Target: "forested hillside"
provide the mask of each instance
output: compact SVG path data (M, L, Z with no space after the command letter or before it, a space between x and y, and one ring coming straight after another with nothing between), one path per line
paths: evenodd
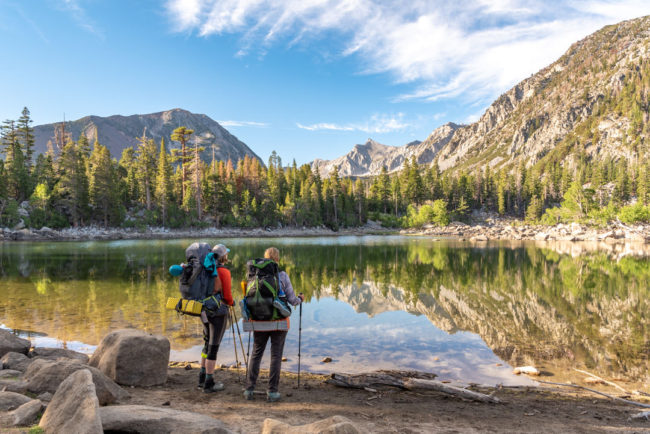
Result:
M274 152L265 168L258 159L246 156L239 160L216 160L208 164L200 157L204 150L189 127L180 127L158 140L134 134L135 146L125 147L118 159L96 136L93 144L83 132L48 153L34 155L34 133L26 107L19 119L4 121L1 138L4 160L0 162L0 226L60 227L99 224L106 226L162 225L167 227L222 225L246 227L286 225L338 227L364 225L369 217L389 226L445 225L451 220L469 220L474 209L550 224L577 220L601 225L617 219L627 222L650 222L650 129L649 125L650 63L650 16L604 28L572 46L562 58L501 96L476 123L457 128L431 165L418 163L418 154L405 159L401 170L391 173L385 165L377 176L354 180L340 176L336 164L326 179L309 165L285 167Z

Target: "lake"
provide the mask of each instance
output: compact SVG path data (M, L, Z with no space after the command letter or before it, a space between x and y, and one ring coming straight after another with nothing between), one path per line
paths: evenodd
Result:
M646 255L616 254L574 244L559 246L520 242L506 242L477 245L451 240L394 236L347 236L343 237L204 240L212 244L222 241L229 247L235 297L242 298L239 286L247 259L261 256L265 248L275 244L281 251L281 268L287 271L297 291L307 294L302 317L302 369L313 372L361 372L378 369L410 369L437 373L443 379L490 384L533 384L530 379L511 374L514 366L535 365L553 382L575 378L575 367L624 382L649 383L650 326L650 258ZM131 326L169 337L173 360L198 360L203 337L198 319L180 316L164 308L168 297L178 295L178 281L167 273L169 265L184 262L184 250L191 240L151 241L0 243L0 326L32 339L34 345L63 347L91 353L104 335L113 330ZM286 342L284 369L297 371L298 313L291 316L292 327ZM227 331L219 351L218 363L235 363L232 331ZM333 358L331 363L320 362L325 356Z

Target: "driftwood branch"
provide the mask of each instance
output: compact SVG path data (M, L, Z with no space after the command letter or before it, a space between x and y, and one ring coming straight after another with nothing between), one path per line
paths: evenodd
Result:
M629 420L636 419L643 419L650 420L650 411L647 411L643 412L630 416Z
M554 385L581 389L589 391L593 393L601 395L613 400L640 407L646 408L650 408L650 404L640 403L641 402L632 401L617 397L592 389L582 386L574 384L562 383L551 382L540 380L535 380L541 383Z
M409 390L420 389L433 390L465 399L483 402L500 403L501 401L496 397L449 385L436 380L428 380L411 378L404 381L404 387Z
M497 403L501 402L498 398L469 390L449 385L433 379L436 375L409 372L409 373L399 373L390 371L390 373L384 372L377 372L353 375L349 375L333 373L326 383L341 387L361 389L367 390L379 386L386 386L409 390L432 390L465 399L483 402Z
M574 368L575 371L588 375L594 378L603 382L604 383L614 387L627 394L630 394L627 390L615 383L604 379L591 373L590 372Z

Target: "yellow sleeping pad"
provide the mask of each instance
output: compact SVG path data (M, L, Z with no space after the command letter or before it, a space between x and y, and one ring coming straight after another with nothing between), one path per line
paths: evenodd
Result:
M203 306L201 302L193 300L188 300L176 297L169 297L166 304L166 309L172 310L176 310L182 313L189 315L196 316L200 316Z

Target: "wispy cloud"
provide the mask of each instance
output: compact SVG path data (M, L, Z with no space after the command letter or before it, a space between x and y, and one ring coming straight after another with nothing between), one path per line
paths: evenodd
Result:
M84 30L94 35L103 41L105 37L103 30L99 27L96 24L87 14L80 4L80 0L63 0L61 5L64 10L68 11L77 25Z
M49 39L46 36L39 26L30 18L24 12L18 5L15 5L15 10L21 17L26 22L31 26L34 31L41 39L45 43L49 45L50 43Z
M362 64L359 68L362 73L389 73L397 83L410 83L413 90L396 96L396 100L435 100L460 96L469 101L483 100L501 92L556 59L575 41L605 25L650 13L650 6L646 0L585 0L558 2L535 0L481 0L473 2L438 1L388 2L374 0L168 0L166 7L176 30L195 32L202 36L227 33L241 35L238 55L242 56L254 50L264 53L274 44L308 44L335 31L343 43L338 49L340 56L358 56ZM318 49L316 43L309 48Z
M218 123L225 127L267 127L270 125L269 123L250 121L223 120L218 121Z
M296 124L298 128L310 131L321 131L325 130L334 131L359 131L367 133L379 134L397 131L402 131L412 126L410 122L403 121L404 115L400 113L396 115L374 115L365 122L340 124L334 123L318 123L306 125L299 123Z

